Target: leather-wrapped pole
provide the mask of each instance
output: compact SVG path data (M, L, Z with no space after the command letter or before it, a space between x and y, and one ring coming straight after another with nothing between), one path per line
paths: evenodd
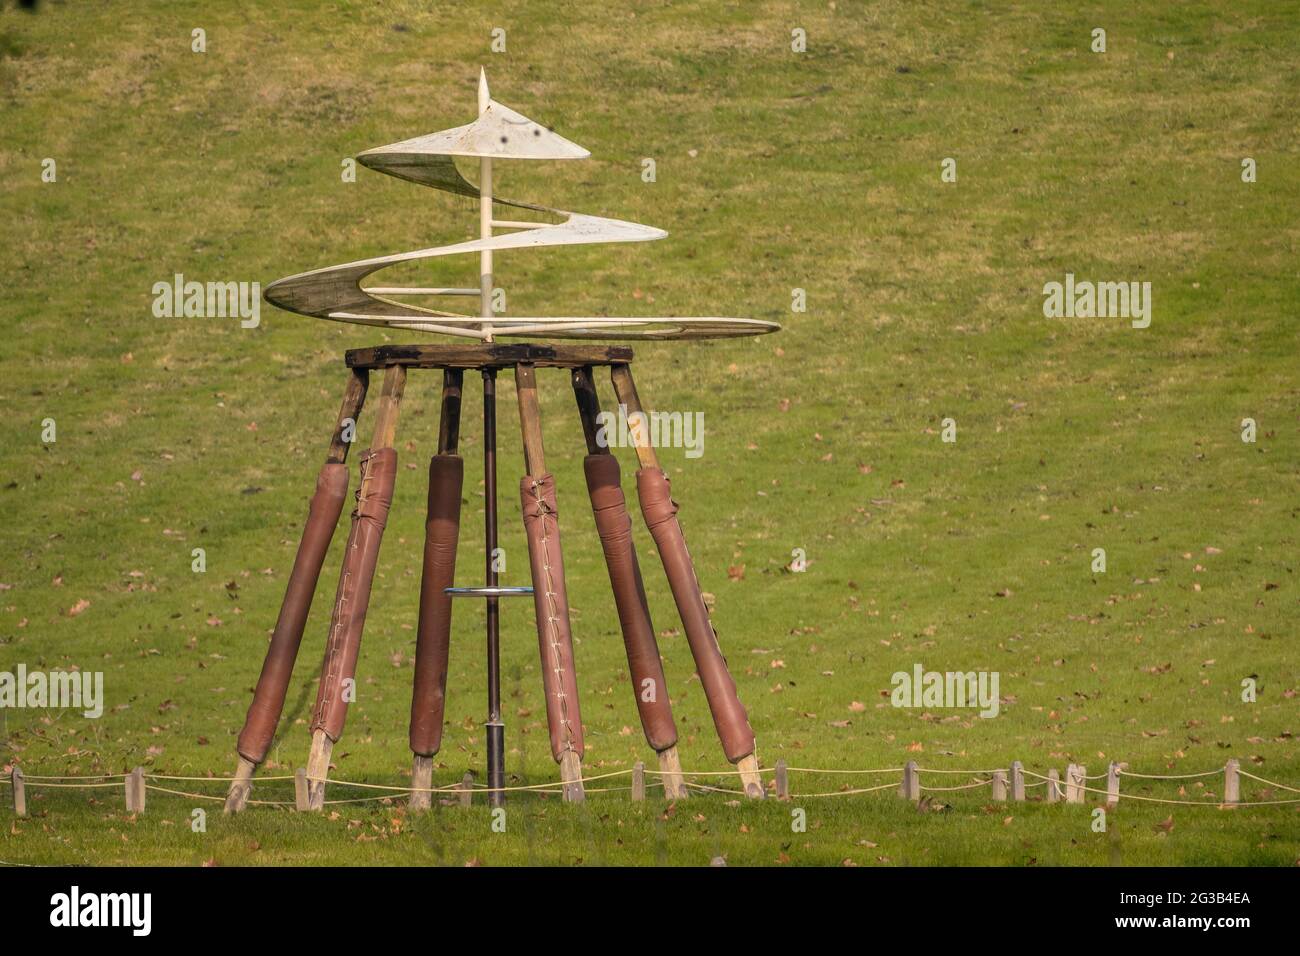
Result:
M548 723L553 757L558 763L565 751L574 751L580 759L584 751L569 614L558 523L554 477L548 473L537 477L525 476L520 483L521 499L534 591L535 609Z
M610 578L641 722L648 742L657 753L677 744L677 732L673 718L663 670L632 537L632 527L620 481L618 460L611 454L593 454L584 458L584 468L595 520Z
M360 479L350 533L341 571L311 731L322 730L330 740L337 741L343 729L348 702L343 699L344 681L354 680L357 660L380 545L392 499L397 462L396 451L390 447L362 454L360 465Z
M454 584L463 476L463 460L455 454L437 454L430 459L426 528L409 737L411 750L417 756L432 757L440 749L444 718L452 607L452 599L444 590Z
M644 518L659 552L725 754L730 762L734 763L755 752L755 737L720 648L702 594L677 516L678 504L672 500L669 479L661 469L642 468L637 473L638 495Z
M342 510L348 483L347 467L341 463L326 463L321 468L276 625L237 746L239 756L260 765L265 759L282 713L288 687L321 570Z

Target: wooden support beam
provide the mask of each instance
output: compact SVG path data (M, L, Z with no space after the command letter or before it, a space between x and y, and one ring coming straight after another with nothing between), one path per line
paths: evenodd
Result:
M398 365L391 365L386 368L382 390L376 413L376 419L370 448L372 452L385 448L392 448L394 444L400 409L407 378L406 367Z
M599 440L599 417L601 410L591 365L573 369L571 377L588 452L592 455L603 454L610 454L607 444L602 444Z
M1048 803L1055 803L1060 801L1062 794L1060 784L1059 774L1057 770L1053 768L1048 771L1048 777L1046 785L1047 794L1046 799Z
M245 808L252 790L252 780L257 768L255 763L239 755L235 773L230 785L223 810L226 815L240 812Z
M1023 765L1021 761L1017 760L1012 762L1010 780L1012 800L1018 802L1023 802L1025 799L1025 789Z
M345 463L352 442L346 440L349 432L354 436L357 423L364 404L369 382L369 371L365 369L353 369L348 381L326 460L330 463Z
M305 772L308 779L309 797L308 810L319 811L323 809L326 784L334 743L323 730L317 730L313 735L311 748Z
M614 364L611 368L611 377L618 401L627 411L629 435L633 440L640 467L647 469L659 469L656 452L650 442L649 428L628 364Z
M474 777L472 772L466 771L463 776L461 782L457 785L460 792L459 798L460 806L468 808L472 805L472 798L474 789L473 784Z
M541 427L539 401L537 396L535 372L534 366L530 364L518 364L515 370L516 386L527 475L541 477L546 471L544 447Z
M684 800L688 798L688 790L685 784L678 751L675 745L659 752L658 758L665 799L671 800Z
M414 755L413 760L411 789L408 801L408 811L417 812L427 810L431 807L432 787L433 757Z
M463 370L459 368L445 368L444 372L442 393L438 450L438 454L456 454L458 449L460 417L463 381Z
M562 753L560 763L561 778L563 786L563 798L565 802L580 803L585 801L585 791L582 779L581 759L575 750L567 750Z
M370 449L372 453L394 446L401 404L407 377L406 367L399 365L389 365L385 370L381 394L377 404L376 414ZM326 785L323 781L328 777L330 760L334 743L322 728L314 732L306 769L309 780L309 805L312 810L323 810Z
M766 794L762 783L758 758L754 752L741 758L735 765L740 773L740 777L746 796L752 799L763 799Z
M525 461L526 474L537 480L547 473L534 364L520 361L515 367L516 390ZM580 755L576 749L566 749L558 755L564 801L577 803L585 801ZM576 691L571 665L568 674L560 680L559 692L574 695ZM534 586L539 599L549 586L534 573ZM567 622L568 608L561 605L557 611ZM558 566L552 569L562 583L563 567ZM545 627L539 606L539 629ZM577 738L580 746L581 724L577 722ZM572 646L564 651L572 662ZM555 633L564 634L566 628ZM548 720L551 712L548 704ZM552 734L557 733L552 725Z
M539 367L580 367L586 365L609 365L616 362L627 363L632 361L633 351L629 346L540 344L510 344L493 343L460 345L388 345L350 350L344 355L348 367L373 369L395 365L424 368L500 369L526 363Z

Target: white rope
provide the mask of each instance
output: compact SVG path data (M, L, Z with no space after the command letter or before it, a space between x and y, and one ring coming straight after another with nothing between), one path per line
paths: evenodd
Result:
M1300 793L1300 789L1266 779L1255 775L1247 771L1238 769L1239 775L1255 780L1268 786L1274 787L1291 792Z
M645 768L643 772L647 775L664 776L699 777L730 776L745 776L749 771L728 770L691 772L687 771L664 771ZM776 768L761 768L753 772L760 775L766 773L774 773Z
M76 789L111 788L120 788L124 786L121 782L89 783L78 783L74 784L50 782L42 780L35 784L31 789L57 788Z
M1113 795L1108 791L1086 786L1085 784L1059 781L1058 786L1061 791L1071 787L1087 792L1095 793L1107 796L1120 796L1121 799L1175 805L1210 807L1227 806L1241 807L1294 804L1300 804L1300 799L1241 802L1228 804L1221 801L1174 800L1133 794ZM1042 776L1026 769L1024 772L1038 777Z
M170 794L195 799L203 799L224 802L226 798L218 795L204 794L184 791L146 784L146 790ZM249 805L280 806L295 806L294 801L278 801L256 800L251 799L246 801Z
M944 792L966 790L986 786L991 784L992 780L985 780L965 785L950 787L934 787L920 786L920 790L928 792Z
M997 768L993 770L969 770L947 769L937 769L916 767L918 773L960 774L970 775L983 774L990 775L999 772L1009 772L1009 768Z
M22 775L24 779L30 781L34 780L38 781L45 780L53 781L74 780L102 780L111 778L118 779L122 779L130 775L125 773L111 774L73 775L58 776L60 775L30 775L23 771Z
M1129 776L1134 778L1167 780L1190 779L1220 775L1225 771L1218 769L1199 773L1168 775L1145 774L1122 769L1118 769L1121 776Z
M821 774L869 774L892 773L903 773L903 767L892 768L855 770L851 769L821 769L797 767L787 767L787 772L797 772ZM767 770L760 770L759 773L768 772Z
M193 782L211 782L216 781L229 782L231 778L227 778L212 776L180 776L149 773L143 775L148 779ZM295 775L258 776L250 779L249 782L261 782L291 780L295 779Z
M886 790L897 789L898 784L890 782L886 784L863 788L858 788L817 793L800 793L796 795L799 799L841 796L875 792Z
M324 801L328 805L335 805L393 799L387 794L431 793L463 795L468 792L531 792L563 795L565 784L552 782L495 788L478 785L469 791L461 783L443 787L417 788L327 778L308 778L310 782L384 791L374 796ZM91 789L118 788L130 774L58 775L26 775L21 778L33 788ZM1023 775L1037 778L1039 782L1022 784L1026 790L1055 783L1058 793L1063 795L1069 788L1110 797L1117 796L1109 791L1087 785L1086 781L1100 779L1109 774L1078 776L1071 779L1055 779L1022 767ZM1213 800L1179 800L1126 793L1120 799L1183 806L1221 806L1244 807L1300 804L1300 799L1249 801L1228 804ZM881 774L902 772L903 768L862 769L787 767L786 771L814 774ZM793 795L799 798L843 796L896 789L899 784L892 782L881 785ZM648 769L642 771L647 776L711 777L740 776L743 772L737 770L668 772ZM1225 771L1217 770L1178 775L1156 775L1118 769L1121 776L1158 780L1192 779L1215 776ZM229 784L233 778L213 776L191 776L144 774L145 779L208 782ZM224 796L189 792L146 783L147 790L198 799L224 801ZM683 786L699 791L745 796L745 791L683 780ZM1266 786L1300 794L1300 788L1261 777L1245 770L1238 770L1240 775ZM987 779L951 787L919 787L924 792L952 792L990 786L994 780ZM916 768L918 773L979 775L1007 771ZM634 774L634 769L623 769L579 778L574 783L586 783ZM599 788L583 788L590 793L630 792L630 785ZM294 801L249 800L248 804L286 807L295 805ZM258 778L259 782L296 779L294 774ZM646 783L647 788L664 787L661 781ZM0 783L13 785L10 777L0 777ZM774 773L776 768L761 768L758 773ZM63 781L102 781L68 783Z

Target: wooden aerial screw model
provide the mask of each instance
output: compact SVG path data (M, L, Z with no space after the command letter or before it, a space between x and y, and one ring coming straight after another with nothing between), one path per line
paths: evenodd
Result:
M674 719L634 546L617 460L600 439L594 368L609 367L617 401L625 407L640 468L635 476L641 509L666 574L725 755L736 767L748 796L763 796L753 731L721 652L682 532L667 476L658 464L630 370L631 347L595 344L500 344L502 338L586 339L684 339L762 334L780 327L770 322L728 318L508 317L492 314L493 257L498 251L555 245L656 240L667 233L630 222L571 213L493 196L493 162L504 159L586 159L588 151L492 99L482 74L475 122L360 153L357 160L373 170L480 201L480 236L477 240L333 266L279 280L266 287L265 298L277 307L317 318L477 339L468 345L387 345L346 352L350 375L259 680L237 745L238 765L225 802L227 812L242 810L277 729L317 581L346 496L348 437L361 412L371 371L384 371L370 447L361 454L359 483L331 618L311 728L312 742L306 770L309 808L323 807L332 749L343 731L376 564L397 473L395 435L408 369L443 369L439 446L429 465L428 503L409 738L413 757L410 807L430 806L434 759L442 738L452 605L457 597L485 598L488 664L487 793L494 807L504 800L504 729L500 707L499 600L516 594L533 596L551 748L566 801L582 800L583 735L553 477L545 467L535 370L550 367L569 370L586 438L585 476L610 578L643 729L658 758L666 796L685 797ZM496 376L506 367L514 370L526 473L519 485L533 587L501 588L497 577ZM464 371L481 373L484 399L485 586L454 587L464 463L457 452ZM368 276L392 264L477 252L480 264L478 288L401 288L360 285ZM478 297L477 316L412 305L410 298ZM561 219L557 222L494 219L494 204ZM453 157L478 159L478 187L461 176Z

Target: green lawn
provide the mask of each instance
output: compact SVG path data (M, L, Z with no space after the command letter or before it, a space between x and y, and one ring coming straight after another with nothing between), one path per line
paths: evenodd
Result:
M784 331L754 340L637 347L637 385L652 408L705 413L704 457L662 449L687 536L765 763L818 768L1046 768L1121 761L1146 774L1198 773L1237 757L1252 774L1300 788L1300 656L1295 649L1300 397L1298 388L1300 3L808 4L464 5L336 3L45 2L37 14L0 9L0 205L7 227L0 343L0 668L103 670L106 713L0 709L3 762L33 774L227 774L345 379L342 350L397 338L265 309L256 330L229 319L156 319L150 309L158 280L261 281L356 258L460 241L477 227L470 204L363 170L345 184L339 164L363 149L470 121L480 64L496 98L592 150L587 163L497 164L499 194L668 229L661 243L499 254L496 269L513 314L733 315L778 320ZM127 818L119 790L29 790L30 820L13 819L0 785L3 862L216 863L733 863L1294 864L1300 861L1300 803L1217 810L1223 779L1124 782L1125 792L1203 805L1123 802L1097 834L1088 807L990 804L987 789L940 794L924 814L890 792L804 799L863 779L794 774L795 801L737 805L728 794L700 794L672 809L601 792L578 808L541 795L513 796L502 835L482 807L409 818L399 805L344 804L317 818L263 807L223 820L217 803L151 792L146 815ZM399 478L358 670L360 693L335 756L337 778L398 786L404 781L427 461L436 444L439 375L414 372L402 411ZM582 478L583 439L565 375L539 374L548 462L558 479L590 774L650 764ZM530 610L517 602L502 612L508 764L515 785L553 781ZM637 537L688 771L727 770L670 596L638 515ZM483 764L482 609L457 605L440 786ZM307 720L344 536L326 566L268 775L288 774L307 759ZM891 708L890 676L920 663L930 670L997 670L1001 713ZM1119 318L1044 318L1042 287L1069 274L1096 281L1150 281L1154 312L1146 330ZM527 563L513 485L523 467L509 376L500 383L505 583L525 584ZM460 577L470 584L481 559L481 405L471 387L464 407L466 474ZM474 266L461 256L384 277L436 285L472 285ZM1300 798L1245 779L1243 800ZM291 800L291 784L268 781L254 797ZM208 808L207 833L190 832L192 808ZM488 52L493 27L507 30L507 53ZM794 548L807 552L807 573L787 572ZM623 451L625 490L634 501L632 454ZM1090 52L1093 28L1107 30L1107 53ZM807 30L808 52L790 51L794 27ZM790 832L794 808L807 810L807 833ZM939 181L946 157L957 159L957 183ZM207 53L190 52L193 28L206 30ZM207 573L191 571L192 548L206 549ZM57 182L41 182L42 159L57 161ZM790 311L794 288L807 290L807 312ZM221 783L175 785L220 795Z

